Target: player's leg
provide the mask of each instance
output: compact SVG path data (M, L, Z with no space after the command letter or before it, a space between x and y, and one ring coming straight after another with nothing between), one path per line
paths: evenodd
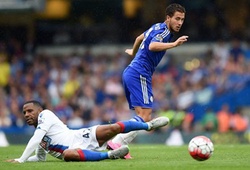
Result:
M132 131L134 132L130 132L126 134L121 134L117 135L113 140L112 138L112 142L115 143L122 145L127 145L132 142L137 135L138 133L138 131ZM136 114L139 116L135 116L130 120L133 121L140 122L144 122L144 120L148 121L151 120L151 115L152 109L144 109L140 107L135 107Z
M118 134L123 133L127 133L132 131L143 130L151 130L151 127L149 123L133 121L129 120L130 121L121 121L113 124L105 125L99 125L96 129L96 138L99 144L99 146L101 146L106 142Z
M137 106L136 108L135 106L135 111L138 116L142 118L145 122L147 122L151 120L152 109L150 108L143 108L139 106Z
M123 133L127 134L128 132L141 130L145 130L149 131L154 129L157 128L167 125L169 121L169 119L165 117L161 117L158 119L156 119L149 122L144 122L130 121L132 120L126 121L121 121L113 124L105 125L100 125L96 127L96 132L95 130L96 137L97 143L98 141L99 146L101 146L109 140L118 134Z
M134 109L137 115L137 116L131 119L132 120L142 122L151 120L151 116L153 100L153 96L151 79L149 76L148 78L141 75L131 69L126 69L123 75L123 84L126 96L130 109ZM110 141L108 143L108 148L115 149L122 145L131 143L134 139L137 136L138 132L129 132L131 133L124 134L120 134L115 137Z
M162 127L168 124L169 123L169 119L166 117L159 117L145 123L143 122L129 121L125 121L119 122L115 125L119 125L121 130L120 133L124 133L126 134L122 134L116 135L120 137L121 137L123 142L128 142L126 141L130 140L132 141L135 137L136 136L132 136L131 132L128 131L141 130L147 130L149 131L157 128ZM127 146L126 144L114 143L110 140L109 142L108 140L108 149L110 149L112 150L120 148L122 146ZM131 157L129 153L123 158L128 159L132 158ZM104 138L106 137L105 133L102 133L102 135L105 135ZM109 134L112 132L110 132L106 133ZM116 130L115 134L117 132ZM114 132L112 133L113 135L114 133ZM129 133L125 133L127 132L129 132ZM111 137L110 135L109 137Z
M128 68L124 71L123 76L123 85L125 93L125 95L129 105L130 110L135 110L137 116L134 116L131 120L139 122L143 122L151 120L152 104L152 100L153 96L151 84L151 80L149 77L148 79L142 76L130 68ZM134 138L136 137L138 132L129 132L131 133L118 135L112 140L113 143L117 143L122 145L131 143Z
M115 149L122 145L127 145L133 141L133 140L136 136L138 132L139 131L130 131L132 132L120 134L116 136L112 139L112 143L111 141L108 142L108 146L112 148L111 149ZM153 124L151 130L156 128L164 126L168 124L169 120L167 117L158 117L148 122ZM141 113L145 112L144 116L145 115L149 115L150 110L148 109L142 109L140 108ZM129 121L133 121L139 123L144 123L142 122L138 122L135 120L133 120L134 118ZM117 145L113 148L112 145ZM140 130L139 128L138 130ZM138 107L137 108L138 110Z
M98 161L106 159L115 159L122 158L126 155L128 154L129 150L128 146L125 145L115 150L110 151L106 152L101 152L89 150L75 149L66 149L63 153L63 159L66 161Z
M114 124L106 125L102 125L96 126L95 132L96 140L97 141L99 146L101 146L116 135L120 133L127 133L131 131L142 130L151 130L158 127L164 126L168 123L168 119L166 119L162 121L158 121L158 123L149 122L145 123L146 122L126 121L121 121ZM90 150L82 149L68 149L63 152L63 157L65 161L97 161L105 159L114 159L123 157L128 154L129 151L127 145L124 145L117 148L108 152L98 152Z

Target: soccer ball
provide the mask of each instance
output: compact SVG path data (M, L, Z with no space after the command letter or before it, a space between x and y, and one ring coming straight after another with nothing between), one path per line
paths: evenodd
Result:
M204 161L210 158L212 155L214 151L214 147L212 142L208 137L204 136L197 136L193 138L192 138L190 142L189 141L188 149L189 153L195 160L200 161Z

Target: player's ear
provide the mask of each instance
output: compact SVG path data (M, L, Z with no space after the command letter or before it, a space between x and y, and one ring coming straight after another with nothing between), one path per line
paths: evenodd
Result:
M38 111L39 113L42 112L43 108L40 108L39 106Z
M166 21L170 20L171 17L168 15L166 15L166 20L165 18Z

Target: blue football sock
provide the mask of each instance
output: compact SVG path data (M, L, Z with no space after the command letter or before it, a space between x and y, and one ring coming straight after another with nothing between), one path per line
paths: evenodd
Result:
M100 152L88 150L78 150L78 152L80 156L80 160L83 161L98 161L106 159L108 159L108 153L106 152Z
M121 133L126 133L131 131L140 130L148 130L148 124L143 122L131 121L121 121L116 124L119 124L121 127Z

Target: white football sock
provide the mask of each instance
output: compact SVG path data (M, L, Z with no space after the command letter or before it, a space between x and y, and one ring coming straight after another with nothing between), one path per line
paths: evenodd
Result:
M113 143L117 143L123 145L127 145L132 142L137 135L138 133L138 131L134 131L124 134L120 134L114 137L112 140Z

